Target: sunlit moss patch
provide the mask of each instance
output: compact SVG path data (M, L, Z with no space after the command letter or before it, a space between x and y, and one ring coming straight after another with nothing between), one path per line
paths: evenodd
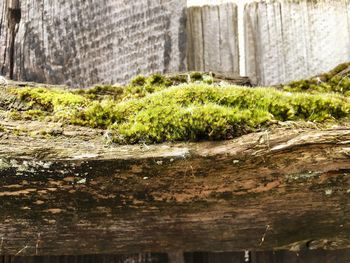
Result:
M328 93L337 93L342 94L346 96L350 96L350 72L347 73L343 71L350 67L350 63L342 63L332 70L328 72L314 77L309 79L294 81L286 85L282 86L282 89L286 91L297 92L323 93L327 92Z
M83 90L71 90L40 88L12 88L8 91L16 95L18 100L25 105L24 109L13 109L9 115L16 119L54 121L96 128L109 129L114 142L125 144L145 142L146 143L157 143L169 141L223 140L233 138L268 126L279 122L292 121L301 121L319 123L348 119L350 112L350 103L348 95L350 88L350 81L347 76L336 75L344 69L344 65L322 76L323 80L314 78L309 80L295 82L282 87L272 88L255 88L213 83L208 74L197 73L185 74L172 77L155 74L148 77L138 76L131 81L127 86L112 85L98 86ZM324 80L324 84L314 82Z

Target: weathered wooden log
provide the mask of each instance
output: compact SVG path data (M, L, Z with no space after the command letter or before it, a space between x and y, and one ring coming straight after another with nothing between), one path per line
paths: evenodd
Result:
M159 263L178 263L178 261L171 261L167 254L137 254L135 255L86 255L64 256L0 256L0 263L76 263ZM305 250L300 252L282 251L258 251L249 253L250 258L250 263L268 262L299 263L348 263L350 258L350 250L324 251L326 250ZM196 252L192 253L185 253L183 256L183 262L186 263L241 263L246 262L246 252L225 252L219 253Z
M105 145L101 131L74 127L46 127L37 122L22 122L13 124L3 121L4 130L1 134L0 161L0 254L17 255L50 255L157 252L176 251L221 251L286 249L297 250L322 248L329 249L350 248L350 176L350 128L342 127L326 130L319 130L308 128L282 128L250 134L226 142L213 142L125 146ZM57 132L40 133L43 128Z

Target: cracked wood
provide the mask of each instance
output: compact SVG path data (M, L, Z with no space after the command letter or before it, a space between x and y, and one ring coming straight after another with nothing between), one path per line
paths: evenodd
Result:
M131 253L172 251L176 250L195 251L233 251L245 249L255 250L319 248L338 249L350 247L350 208L349 204L350 192L350 129L346 127L326 130L282 128L246 135L231 141L153 145L115 146L103 144L101 132L97 130L67 126L55 137L30 137L27 132L22 134L2 133L0 144L0 174L2 183L0 187L0 254L37 255ZM26 128L36 130L41 123L24 123Z

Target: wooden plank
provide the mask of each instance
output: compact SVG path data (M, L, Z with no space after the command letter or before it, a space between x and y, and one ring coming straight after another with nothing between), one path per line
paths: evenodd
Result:
M62 255L132 253L172 251L221 251L286 249L297 250L308 248L342 249L350 247L350 207L349 202L350 194L350 129L346 127L326 130L283 128L250 134L230 141L155 145L115 146L105 144L99 131L75 127L63 127L60 133L51 137L30 137L30 130L41 129L44 123L24 123L28 133L4 133L0 142L0 208L0 254L20 255Z

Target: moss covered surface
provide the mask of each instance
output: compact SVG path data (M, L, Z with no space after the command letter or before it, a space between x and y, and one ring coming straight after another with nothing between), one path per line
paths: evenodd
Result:
M9 117L36 120L54 121L97 128L108 129L113 141L119 143L126 144L143 142L148 143L170 141L220 140L233 138L279 122L288 121L308 121L319 123L347 119L350 113L350 101L348 96L350 91L350 78L338 75L345 67L340 67L322 76L321 83L316 83L320 77L294 83L278 88L254 88L214 83L209 75L190 74L186 77L182 76L165 77L158 74L148 77L138 76L127 86L98 86L84 90L73 90L38 88L9 88L9 92L15 95L20 102L25 104L25 110L11 109Z
M342 94L346 96L350 96L350 63L344 63L339 65L332 70L326 73L314 77L309 79L303 80L294 81L282 87L282 89L286 91L297 92L322 93L337 93Z

